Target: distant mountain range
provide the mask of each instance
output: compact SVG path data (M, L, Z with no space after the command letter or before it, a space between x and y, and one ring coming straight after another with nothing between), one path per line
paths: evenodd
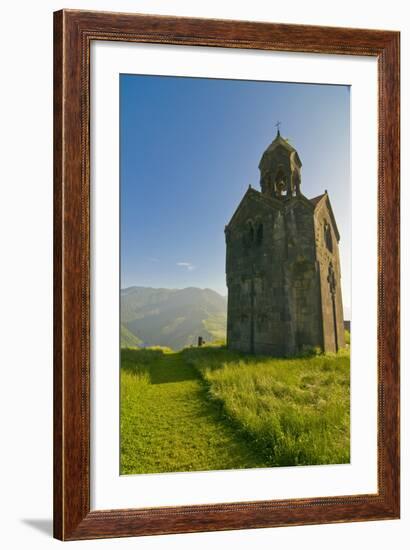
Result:
M203 289L192 287L181 289L154 288L134 286L121 290L121 347L141 347L157 345L169 347L176 350L197 343L198 336L202 336L206 342L218 339L224 339L226 335L227 299L211 289Z

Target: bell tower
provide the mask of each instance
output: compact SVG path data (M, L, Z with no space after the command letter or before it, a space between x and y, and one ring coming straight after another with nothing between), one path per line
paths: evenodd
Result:
M294 147L281 136L278 122L276 137L264 152L259 164L261 192L250 185L225 228L226 246L226 278L228 290L227 325L227 345L229 349L250 353L267 354L275 356L292 356L302 351L319 348L327 352L335 352L344 347L344 330L340 264L338 246L340 238L327 191L311 199L302 194L300 189L302 164Z
M301 169L302 165L297 152L290 144L287 140L282 137L280 133L280 123L276 123L277 133L276 137L268 147L263 154L259 164L260 174L260 182L262 193L280 200L289 199L301 194L300 190L301 178Z

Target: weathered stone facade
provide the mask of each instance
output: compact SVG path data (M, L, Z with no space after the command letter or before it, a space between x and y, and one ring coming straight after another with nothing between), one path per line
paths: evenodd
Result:
M309 201L301 192L301 162L295 149L278 132L276 138L263 154L259 167L261 172L261 192L249 187L225 230L226 242L226 271L228 291L228 311L227 344L230 349L251 353L279 355L292 355L310 347L318 347L326 351L336 351L344 346L344 329L342 299L340 282L341 276L338 246L339 235L327 192Z

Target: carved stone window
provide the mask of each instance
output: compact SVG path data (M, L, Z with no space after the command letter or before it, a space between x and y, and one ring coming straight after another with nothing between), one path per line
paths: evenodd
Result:
M248 247L252 245L254 243L255 239L255 230L253 222L250 219L246 224L245 230L242 235L242 240L244 247Z
M330 293L334 296L336 294L336 290L337 286L336 277L334 269L332 263L330 263L329 266L328 270L328 274L327 281L328 279Z
M287 185L287 179L285 174L282 168L279 168L275 178L275 191L278 196L282 196L286 195Z
M260 245L262 243L263 239L263 229L264 231L263 224L261 223L259 223L257 227L256 236L256 243Z
M325 221L324 226L324 239L327 249L331 252L333 252L333 242L331 228L327 221Z
M248 236L249 242L251 245L254 241L254 239L255 233L253 224L250 222L248 226Z

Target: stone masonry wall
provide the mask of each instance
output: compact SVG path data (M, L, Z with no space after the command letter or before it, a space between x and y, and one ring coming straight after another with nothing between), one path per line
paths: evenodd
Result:
M292 200L287 210L288 246L288 256L286 264L286 276L285 280L290 289L290 304L293 336L295 344L293 353L314 347L322 347L323 343L321 320L319 276L315 250L314 231L313 207L305 198L298 200Z
M320 281L315 249L313 207L305 197L293 198L285 203L265 197L251 189L226 231L227 249L226 267L228 291L228 325L227 338L229 347L240 351L278 355L291 355L308 347L323 346L321 319Z
M343 309L341 287L341 272L337 238L332 225L329 211L325 200L315 211L315 232L316 252L320 275L321 305L323 323L323 350L333 352L345 346L344 335L344 324ZM330 288L329 273L329 267L331 264L334 272L335 286L334 301L336 314L334 319L332 293ZM332 243L331 249L327 246L325 238L325 224L329 227L331 243Z
M291 343L288 336L291 331L290 315L288 305L287 289L284 283L284 263L286 259L286 235L284 218L280 208L275 208L274 201L267 206L266 199L255 191L242 209L233 227L227 234L227 261L226 265L228 292L228 330L227 338L229 347L240 351L281 355L288 353ZM250 227L253 227L253 239L249 238ZM259 226L263 227L263 235L258 234Z

